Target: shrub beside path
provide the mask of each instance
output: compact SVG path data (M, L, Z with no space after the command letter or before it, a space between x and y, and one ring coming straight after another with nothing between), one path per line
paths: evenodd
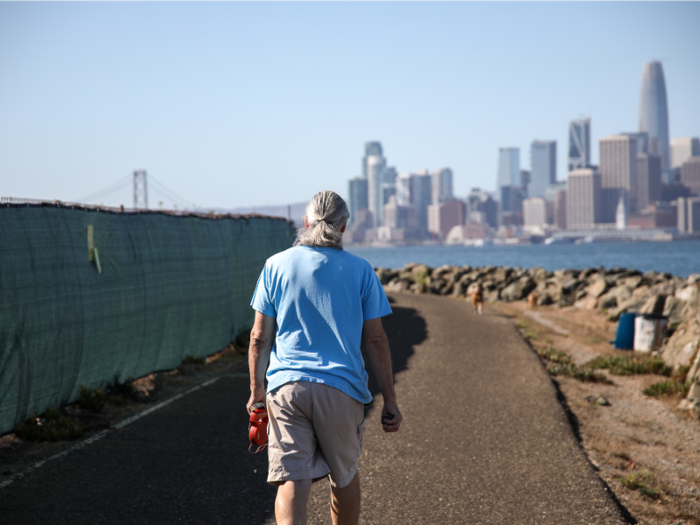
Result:
M423 295L392 294L394 314L384 320L392 347L399 401L405 418L400 434L384 435L378 422L380 401L367 411L368 426L361 463L363 494L362 524L521 524L618 524L630 521L586 458L550 378L508 318L489 310L480 318L473 315L467 302ZM255 524L272 523L274 489L265 483L266 457L248 455L244 405L248 396L248 384L240 369L220 370L220 379L71 454L47 463L0 491L0 515L3 523L102 524L132 523ZM326 483L313 486L309 524L330 523Z

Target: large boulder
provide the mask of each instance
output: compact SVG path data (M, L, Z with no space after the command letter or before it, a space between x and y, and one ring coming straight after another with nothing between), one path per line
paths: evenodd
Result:
M429 266L422 264L416 264L411 267L410 271L415 276L413 277L422 276L426 277L431 274L432 270Z
M574 278L566 280L562 283L562 293L568 295L578 290L579 287L583 286L583 283L577 279Z
M538 306L544 306L553 304L554 302L552 298L548 293L544 292L544 293L538 295L538 299L537 302Z
M434 294L441 294L441 290L444 288L446 283L443 281L438 279L434 280L431 278L429 283L428 286L429 293Z
M470 282L461 280L454 283L452 291L452 295L456 297L462 296L466 295Z
M499 300L499 293L500 293L498 289L494 289L491 291L485 292L484 295L484 299L487 301L491 302L495 302Z
M552 276L552 272L550 272L542 268L538 267L532 267L528 272L531 277L538 283L544 281Z
M601 311L617 307L632 296L632 290L626 286L622 285L623 286L618 286L612 289L598 299L598 307Z
M416 294L424 294L428 293L428 286L427 281L422 280L424 281L420 281L414 282L411 286L410 284L409 290L415 293Z
M697 302L699 294L699 290L697 285L693 284L679 289L674 294L677 299L682 300L686 302Z
M666 296L666 298L664 306L663 315L669 318L669 322L678 324L678 322L682 321L682 313L687 303L679 299L672 295Z
M573 305L577 308L588 309L595 309L599 300L595 297L589 296L584 296L576 301Z
M450 283L454 284L460 281L460 280L464 275L468 273L465 269L457 267L454 267L452 272L448 275Z
M410 287L412 283L408 279L394 278L389 284L384 287L387 292L403 292L407 291Z
M406 271L410 272L413 268L419 265L419 263L411 262L404 264L403 270Z
M685 302L683 309L681 310L680 317L683 319L687 319L700 314L700 283L695 283L678 290L675 294L675 298Z
M399 270L394 270L383 268L377 268L375 271L382 285L387 285L388 283L399 275Z
M639 310L640 315L641 314L653 315L658 316L663 315L666 300L666 296L661 294L654 294L643 304Z
M506 283L513 272L513 269L508 267L499 267L493 274L492 279L497 283Z
M539 294L545 294L549 296L553 302L559 302L563 295L563 291L561 283L557 280L553 278L546 280L544 288L535 291Z
M587 288L587 295L591 297L598 298L602 295L609 289L609 285L607 281L604 277L600 276L595 278L591 284Z
M640 275L635 275L622 278L618 277L617 282L617 286L623 285L633 290L640 286L643 281L643 277Z
M673 281L663 280L665 281L658 282L652 285L650 289L652 294L674 295L676 289L676 285Z
M500 295L501 299L507 301L515 301L524 299L531 292L535 289L537 285L533 279L526 275L502 289Z
M679 366L691 366L692 361L695 357L700 341L700 318L697 316L682 322L671 336L665 346L660 356L668 366L675 368Z
M446 275L451 273L454 271L454 267L447 265L443 265L433 270L430 275L432 279L441 279Z
M593 268L586 268L580 272L577 278L577 279L582 281L587 279L595 274L597 274L598 270L599 269Z

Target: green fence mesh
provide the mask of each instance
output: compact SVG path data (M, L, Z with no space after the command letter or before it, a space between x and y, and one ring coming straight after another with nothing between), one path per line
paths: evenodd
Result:
M115 381L176 367L186 355L201 357L222 350L243 330L252 326L253 312L249 305L259 273L268 257L290 246L294 227L285 220L262 217L208 219L197 216L176 216L159 213L120 213L43 205L3 205L0 209L0 434L8 431L31 414L76 400L81 384L95 389Z

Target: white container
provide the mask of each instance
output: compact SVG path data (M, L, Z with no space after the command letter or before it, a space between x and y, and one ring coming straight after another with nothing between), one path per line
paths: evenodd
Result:
M668 318L662 317L647 317L642 315L638 315L635 320L634 350L640 352L650 352L660 347L666 332L668 322Z

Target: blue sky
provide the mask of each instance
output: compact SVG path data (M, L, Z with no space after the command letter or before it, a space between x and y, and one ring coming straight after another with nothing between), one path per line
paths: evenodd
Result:
M348 177L360 175L364 141L381 140L389 162L401 172L450 166L455 174L455 193L462 198L472 187L495 188L498 147L520 146L522 168L530 167L529 145L534 139L558 141L558 178L565 180L567 121L584 114L592 116L593 161L598 157L597 138L636 129L642 64L654 59L663 61L668 92L671 136L700 136L700 2L548 3L78 3L0 3L0 196L70 200L95 192L141 168L183 197L200 206L225 208L306 201L317 191L330 188L346 196ZM127 187L99 202L131 206L131 190ZM151 203L170 201L152 192Z

